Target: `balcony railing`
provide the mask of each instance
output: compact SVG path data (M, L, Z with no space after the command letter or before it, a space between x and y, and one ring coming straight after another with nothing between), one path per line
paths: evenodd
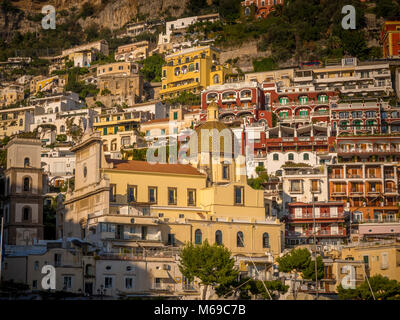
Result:
M352 220L355 222L357 222L361 224L366 223L400 223L400 219L396 217L382 217L384 218L370 219L363 219L362 221L356 220Z
M320 215L315 219L341 219L345 218L345 214L343 213L339 213L336 215L332 215L329 213L320 213ZM313 215L312 213L309 213L300 215L291 214L290 213L289 218L293 220L300 219L313 219Z

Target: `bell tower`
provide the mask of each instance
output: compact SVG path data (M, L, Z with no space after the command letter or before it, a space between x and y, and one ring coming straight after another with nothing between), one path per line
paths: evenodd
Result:
M35 241L43 239L43 194L44 176L40 158L41 148L41 142L37 139L28 139L15 137L6 145L7 153L7 167L5 171L6 184L6 188L5 192L6 198L4 210L5 224L5 243L9 245L32 245Z

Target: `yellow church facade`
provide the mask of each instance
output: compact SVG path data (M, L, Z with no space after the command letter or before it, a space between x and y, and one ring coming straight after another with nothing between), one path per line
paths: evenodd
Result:
M150 249L157 247L179 247L188 242L199 244L206 240L212 244L216 243L226 246L234 255L243 260L249 257L257 257L263 264L272 262L271 260L282 252L284 241L284 224L267 216L264 204L263 191L253 189L247 184L246 175L240 170L243 165L232 160L228 161L222 156L216 164L214 159L207 163L198 160L190 164L150 163L146 161L122 160L112 160L105 157L99 132L86 132L81 142L72 149L76 155L76 171L75 190L67 193L65 207L57 217L62 220L61 235L69 237L82 237L88 240L109 245L110 250L121 252L134 252L138 247ZM202 130L218 127L220 131L227 129L223 124L217 125L212 113L217 106L213 104L209 109L208 121L195 130L199 135L194 138L201 140ZM199 158L209 151L199 153Z

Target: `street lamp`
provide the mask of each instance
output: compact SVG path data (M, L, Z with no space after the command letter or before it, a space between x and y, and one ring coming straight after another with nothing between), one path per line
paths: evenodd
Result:
M99 290L98 288L97 291L100 296L101 300L103 300L103 297L105 293L106 289L104 289L104 285L101 285Z

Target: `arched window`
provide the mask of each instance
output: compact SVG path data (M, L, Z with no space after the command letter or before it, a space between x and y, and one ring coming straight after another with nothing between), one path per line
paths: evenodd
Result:
M177 77L180 73L180 68L178 67L176 68L175 68L174 72Z
M30 215L31 211L30 207L24 207L23 210L23 221L29 221L30 219Z
M214 82L215 84L219 83L219 75L215 75L214 78Z
M278 161L279 159L279 155L277 154L273 154L273 159L274 161Z
M263 248L269 248L270 246L269 238L269 234L268 233L264 233L263 236L262 242L263 246Z
M294 159L294 156L291 152L288 156L288 160L291 161L295 160Z
M62 125L60 127L60 132L63 132L61 133L65 132L65 127L66 126Z
M217 230L215 234L215 241L217 244L218 245L222 245L222 232L219 230Z
M25 177L23 180L23 191L27 192L31 191L31 179L29 177Z
M240 231L238 232L237 233L237 247L244 247L244 237L242 232Z
M19 122L19 126L22 126L23 124L23 119L20 119Z
M306 152L303 156L303 160L308 161L309 159L309 154L307 153Z
M24 167L30 166L30 160L27 156L24 160Z
M195 244L201 244L202 242L202 233L200 229L197 229L195 232Z
M245 10L245 15L248 16L249 16L251 11L249 7L246 7Z

